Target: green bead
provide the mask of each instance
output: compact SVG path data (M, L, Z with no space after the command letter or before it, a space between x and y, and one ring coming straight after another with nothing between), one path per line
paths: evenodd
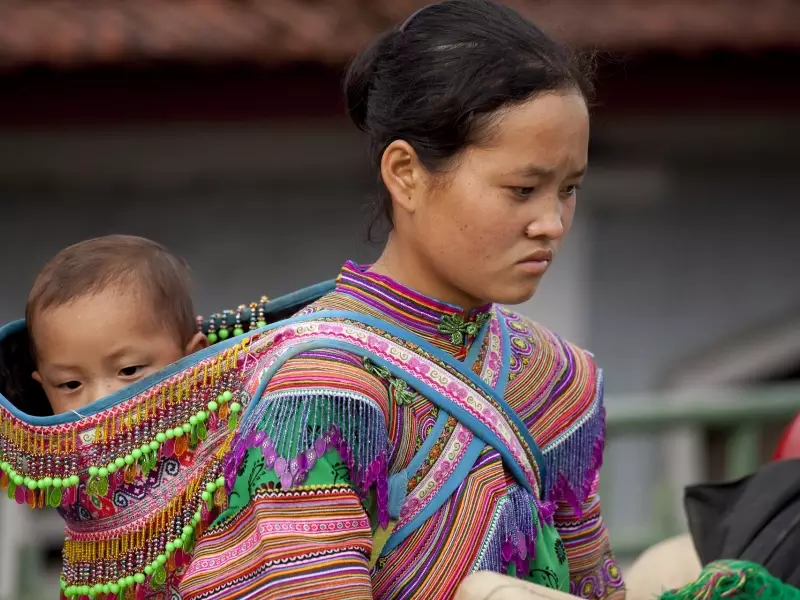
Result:
M227 328L223 328L221 329L220 329L218 334L221 341L222 340L226 340L229 336L230 334Z
M232 404L231 402L230 408L231 412L235 414L240 412L242 408L241 404L237 402L233 402Z
M162 442L155 440L151 441L149 444L151 451L157 451L159 448Z
M157 441L160 445L161 444L165 443L167 439L167 435L163 432L159 432L156 436L156 443ZM151 449L152 447L152 441L151 443Z
M124 463L129 466L134 464L135 460L131 454L129 454L124 457Z
M129 587L133 586L135 582L134 577L131 575L130 575L125 578L126 584Z
M143 584L145 581L145 575L142 573L137 573L134 575L134 579L135 583L139 584Z
M221 487L225 485L225 478L222 476L221 476L217 478L215 483L217 487Z
M30 478L27 482L26 486L31 490L35 490L38 486L38 482Z
M149 577L150 576L152 575L154 569L153 568L151 565L146 565L144 568L144 574Z
M212 400L208 403L208 407L209 411L214 412L216 412L218 408L218 404L217 402Z
M182 429L184 434L188 434L191 430L192 429L192 425L189 423L185 423L182 425Z
M216 400L220 404L225 402L224 398L222 393L221 393L217 395Z
M53 485L53 479L50 477L46 477L39 483L42 483L44 488L48 488Z
M165 434L167 439L170 440L174 438L175 437L174 430L172 429L168 429Z
M61 488L63 484L63 483L62 479L57 477L53 479L53 487L57 489Z
M109 586L110 593L114 594L118 594L120 590L119 584L115 583L111 583Z
M167 556L164 554L159 554L156 559L156 561L159 565L163 566L167 561Z
M235 328L233 332L233 335L236 337L240 336L244 334L244 330L241 328Z
M145 444L144 444L140 447L141 451L144 455L148 455L152 450L149 443Z
M182 427L175 427L173 430L173 436L176 437L180 437L184 435L184 432Z
M24 480L23 476L17 474L13 477L13 481L16 486L18 486L23 485L24 481Z
M222 395L225 402L229 401L233 399L233 395L231 391L226 390Z
M199 422L205 422L208 418L208 414L204 411L199 411L197 415L197 418Z
M115 462L111 462L106 467L109 473L112 474L118 471L118 468Z
M9 470L10 466L11 465L7 462L3 462L1 463L0 464L0 468L3 472L7 472Z
M211 494L207 491L203 491L201 495L202 500L205 502L209 502L211 498Z
M202 514L200 510L198 510L194 513L193 517L193 521L195 525L200 522L202 518Z
M197 425L198 421L198 419L196 415L194 415L189 418L189 425L192 426L192 427Z
M216 483L217 482L210 482L206 484L206 488L205 488L209 493L213 493L217 488L218 487Z
M98 474L99 469L95 466L93 466L88 469L89 476L96 477Z
M95 594L97 594L102 593L103 585L104 584L98 583L93 586L92 587L91 591Z
M175 550L175 546L173 542L167 542L165 546L167 554L173 554Z
M172 542L175 548L179 548L183 547L184 543L184 542L182 538L177 538Z
M74 474L70 476L70 486L74 486L73 487L78 485L80 481L79 476L75 474Z
M101 587L101 592L105 594L111 593L110 592L110 585L108 584L103 584Z
M115 459L114 463L118 468L122 468L124 467L126 463L123 457L119 457Z
M194 530L191 526L187 525L183 527L183 534L187 536L191 535L192 534Z
M214 344L218 342L218 338L217 334L212 332L213 333L209 333L207 337L210 344Z
M267 325L266 321L261 320L257 322L257 327L259 328L263 328L267 326Z
M138 460L142 457L143 453L142 452L138 447L131 452L132 457L133 455L134 460Z
M98 473L99 477L104 478L108 476L108 472L107 468L103 467L101 467L98 471Z
M125 577L123 577L119 579L117 583L118 583L119 587L123 589L127 587L127 585Z

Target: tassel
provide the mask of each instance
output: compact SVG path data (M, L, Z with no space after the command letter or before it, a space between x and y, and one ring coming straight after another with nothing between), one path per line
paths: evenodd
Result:
M227 426L228 430L232 432L236 430L238 423L238 413L231 412L228 418Z
M105 475L104 477L98 477L96 487L96 495L101 497L105 497L108 493L109 489L109 483L108 479Z
M698 579L683 588L666 592L660 596L660 600L721 600L729 598L769 598L773 600L800 600L800 590L784 583L774 577L765 569L759 565L745 561L731 560L712 563L705 568Z
M180 457L185 453L188 448L189 442L188 435L184 434L175 439L175 456Z

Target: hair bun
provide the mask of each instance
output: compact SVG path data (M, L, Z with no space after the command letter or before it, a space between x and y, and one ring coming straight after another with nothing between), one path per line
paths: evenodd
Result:
M367 121L369 98L378 64L389 44L397 33L395 28L384 32L360 52L350 64L345 77L344 88L348 115L355 125L363 131L368 131Z

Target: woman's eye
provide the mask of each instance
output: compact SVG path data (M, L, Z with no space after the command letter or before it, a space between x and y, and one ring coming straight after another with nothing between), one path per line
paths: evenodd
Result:
M123 368L119 371L119 375L126 377L131 377L136 375L140 372L143 367L141 366L132 366Z
M77 381L68 381L57 386L58 388L70 391L74 391L81 387L81 382Z
M526 199L534 193L535 189L534 187L514 187L516 188L511 188L514 195L521 199Z

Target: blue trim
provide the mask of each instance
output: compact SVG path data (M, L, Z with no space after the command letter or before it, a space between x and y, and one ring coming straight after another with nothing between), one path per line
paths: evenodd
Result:
M328 280L301 289L287 294L269 301L265 306L265 316L284 311L294 306L301 307L306 305L333 291L336 284L335 280Z
M79 410L80 417L73 412L43 417L35 417L19 411L6 397L0 394L0 405L23 422L36 426L51 426L75 422L81 418L91 416L112 406L125 401L139 394L149 388L159 384L187 368L238 344L243 340L257 333L263 333L291 322L290 319L270 324L263 328L248 332L241 336L232 337L186 357L143 379L112 394L99 399ZM331 280L310 286L278 298L268 303L266 313L267 315L286 310L294 306L304 305L319 298L334 289L335 281ZM9 336L25 328L25 323L22 318L0 327L0 343Z
M420 467L444 429L447 419L451 416L444 410L440 410L439 415L430 434L426 438L424 442L418 451L412 458L408 466L404 470L413 475Z
M476 437L471 442L461 460L442 486L439 491L420 513L399 530L393 531L380 553L380 556L384 556L393 550L409 537L416 529L427 521L451 496L466 478L486 445L484 441Z
M245 411L243 420L247 420L259 400L268 382L279 368L288 360L303 353L318 349L339 349L369 358L377 364L384 366L395 376L404 379L416 390L441 409L448 411L478 437L498 451L509 469L523 487L533 494L533 490L523 471L502 440L483 423L459 406L455 404L412 374L386 362L375 353L352 343L339 340L322 339L299 344L282 354L280 359L263 372L257 392ZM297 322L308 318L298 318Z
M472 367L478 359L480 351L488 332L490 320L487 320L479 332L477 337L475 338L465 359L464 364Z
M72 412L42 417L31 416L18 410L6 397L0 394L0 405L25 423L36 426L51 426L75 422L85 417L91 416L110 407L125 401L162 382L191 366L240 343L246 336L240 336L216 344L183 358L167 367L140 380L112 394L99 399L83 408L79 409L80 417ZM0 328L0 343L11 333L25 327L24 321L20 320ZM274 324L258 331L265 331L280 324ZM251 335L256 332L249 332Z
M500 325L503 349L503 353L501 357L501 370L498 382L498 395L504 397L509 378L510 364L510 358L512 349L511 345L510 334L506 320L499 309L495 309L497 318ZM544 472L542 472L542 477L544 481Z

